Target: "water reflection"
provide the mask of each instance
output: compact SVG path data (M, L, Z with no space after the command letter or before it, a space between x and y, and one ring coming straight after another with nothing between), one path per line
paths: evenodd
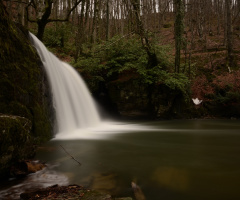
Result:
M158 167L153 173L151 179L157 183L155 184L159 184L160 187L165 187L169 189L185 192L189 189L189 177L187 171L185 170L172 167Z
M66 178L66 183L74 183L94 188L98 190L106 191L117 196L133 196L133 192L131 188L131 182L134 181L139 185L147 199L152 200L166 199L169 200L200 200L204 199L221 200L240 199L240 193L239 189L240 183L240 125L239 121L223 120L187 120L183 121L168 121L144 123L144 127L148 126L156 128L137 131L122 132L106 133L111 136L99 139L95 138L74 140L54 140L49 142L38 151L37 159L45 161L49 164L54 166L51 173L56 173L63 174ZM83 165L80 166L63 151L61 145Z

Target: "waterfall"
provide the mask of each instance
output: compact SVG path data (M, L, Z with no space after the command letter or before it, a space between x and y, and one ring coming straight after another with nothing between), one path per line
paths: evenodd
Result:
M100 124L100 117L97 110L93 100L83 80L76 70L68 64L59 60L56 56L49 52L42 42L34 35L30 33L33 43L41 59L45 69L51 86L53 97L54 106L56 111L56 115L57 125L58 132L64 133L73 131L77 129L82 129L90 127L94 127Z
M114 133L121 133L133 131L140 131L149 130L150 126L137 125L112 121L104 122L101 120L93 100L83 80L76 70L68 64L59 60L56 56L49 52L42 42L38 40L38 38L31 33L30 34L34 47L35 47L40 57L45 69L51 86L53 97L53 102L56 114L57 128L58 131L56 135L55 139L71 140L78 139L101 139L110 137L114 135Z

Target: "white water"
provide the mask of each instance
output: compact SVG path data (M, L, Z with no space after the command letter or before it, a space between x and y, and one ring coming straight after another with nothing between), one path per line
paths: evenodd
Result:
M68 64L59 60L57 57L47 50L47 49L41 41L39 41L37 37L30 33L33 40L34 45L37 50L46 70L50 84L52 89L54 106L56 111L57 124L58 128L58 132L69 132L78 129L97 126L100 122L100 118L93 100L84 82L78 73Z
M84 82L78 73L68 64L59 60L57 57L47 50L47 49L41 41L39 41L37 37L30 33L31 38L32 36L33 43L38 52L48 76L52 91L54 105L56 113L57 127L58 132L55 137L58 139L97 139L109 137L113 133L121 133L129 131L140 131L149 130L150 127L146 127L132 124L121 123L117 122L102 122L99 115L94 102Z

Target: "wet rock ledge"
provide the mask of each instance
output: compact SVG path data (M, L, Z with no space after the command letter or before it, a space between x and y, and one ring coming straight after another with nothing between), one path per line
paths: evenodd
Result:
M101 193L96 191L90 190L81 186L77 185L61 186L55 185L49 187L32 192L26 193L22 193L20 196L21 200L61 200L65 199L70 200L131 200L133 199L129 197L117 198L112 198L110 195Z

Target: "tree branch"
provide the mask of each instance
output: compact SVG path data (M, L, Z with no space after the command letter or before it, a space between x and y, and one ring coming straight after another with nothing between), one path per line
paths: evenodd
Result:
M80 2L81 4L82 0L76 0L74 5L67 13L66 17L63 19L48 19L48 22L65 22L69 20L69 17L72 12L79 4Z
M124 38L135 33L135 31L133 31L129 33L120 37L118 40L112 42L108 45L103 48L101 48L97 51L93 53L96 54L97 54L104 50L107 50L105 49L111 46L119 41Z
M240 13L240 11L239 9L237 14L232 21L232 23L233 25L235 21L238 17Z
M64 150L64 152L68 155L81 166L82 164L71 155L68 153L62 145L59 146Z
M15 3L24 4L29 4L29 3L16 0L2 0L6 2L10 1Z
M36 5L34 1L35 0L31 0L28 4L25 9L26 9L27 20L30 22L35 23L38 21L36 20L30 19L29 17L29 13L28 9L31 5L32 6L36 9Z

